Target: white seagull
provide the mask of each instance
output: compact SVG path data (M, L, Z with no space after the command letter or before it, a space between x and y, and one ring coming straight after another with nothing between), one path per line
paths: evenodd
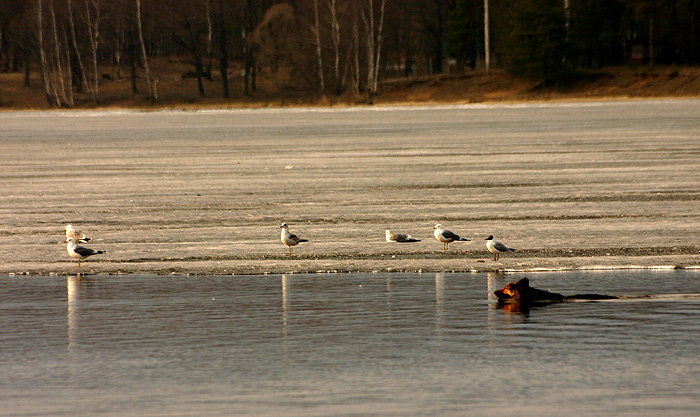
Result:
M83 233L75 229L75 227L70 224L66 224L64 228L66 236L66 241L72 237L76 242L81 243L86 243L92 239L88 237Z
M301 242L308 242L308 240L300 238L294 234L290 233L287 223L282 223L281 228L281 239L282 243L286 244L289 248L290 256L292 253L292 247L296 245Z
M81 264L81 260L85 259L90 256L98 254L103 254L107 252L102 250L97 251L92 249L76 245L76 239L71 237L66 241L67 245L67 251L69 255L74 258L78 259L78 268Z
M456 234L450 231L445 229L441 224L437 224L433 227L434 231L434 235L435 239L443 243L443 250L448 250L448 246L450 242L457 241L470 241L469 239L463 238Z
M499 241L494 240L494 236L490 235L486 240L486 246L489 252L494 253L494 261L497 261L499 258L501 253L504 253L510 251L515 252L516 250L507 246Z
M410 242L418 242L421 240L413 238L410 234L396 233L392 233L390 229L386 229L385 236L387 242L409 243Z

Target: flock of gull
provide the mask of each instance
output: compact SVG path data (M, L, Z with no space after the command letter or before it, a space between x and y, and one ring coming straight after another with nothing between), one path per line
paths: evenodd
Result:
M107 253L102 250L96 250L78 245L78 243L88 243L91 239L68 223L65 227L67 250L69 256L78 260L78 267L80 267L82 260L94 255ZM470 241L470 239L464 238L444 228L442 224L436 224L433 228L433 235L435 239L443 244L443 250L448 250L450 243L457 241ZM282 223L281 227L281 242L288 246L289 254L293 255L293 247L303 242L308 242L308 240L299 237L289 231L289 227L287 223ZM499 260L500 255L510 251L514 252L517 251L494 239L492 234L484 240L486 240L486 247L488 251L494 255L494 261ZM420 242L420 239L415 238L409 234L399 233L395 233L388 229L385 232L385 238L387 242L404 243Z

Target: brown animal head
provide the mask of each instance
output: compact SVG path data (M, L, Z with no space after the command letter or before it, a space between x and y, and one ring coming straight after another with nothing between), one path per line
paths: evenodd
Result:
M516 302L521 300L530 287L529 284L529 279L525 277L518 281L509 283L503 288L494 292L494 294L498 297L499 301L507 301Z
M561 302L566 299L563 295L530 287L529 283L529 279L525 277L516 282L508 283L503 289L495 291L494 293L498 298L499 303L544 303Z

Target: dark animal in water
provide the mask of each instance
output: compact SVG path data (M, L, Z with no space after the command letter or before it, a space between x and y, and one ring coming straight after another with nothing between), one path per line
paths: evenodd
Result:
M568 296L534 288L529 285L529 279L525 277L518 281L509 283L503 288L494 292L498 299L498 304L521 304L532 305L556 303L585 300L601 300L618 299L619 297L607 295L595 294L579 294Z

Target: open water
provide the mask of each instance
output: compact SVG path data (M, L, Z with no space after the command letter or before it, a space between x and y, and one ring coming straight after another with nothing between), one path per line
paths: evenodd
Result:
M696 416L700 414L700 274L696 271L612 271L529 274L532 286L566 294L589 292L623 295L656 294L653 298L559 304L515 312L497 307L491 293L522 274L361 274L234 276L134 276L0 276L0 415L7 416L582 416Z

